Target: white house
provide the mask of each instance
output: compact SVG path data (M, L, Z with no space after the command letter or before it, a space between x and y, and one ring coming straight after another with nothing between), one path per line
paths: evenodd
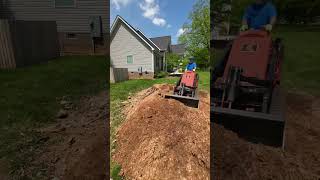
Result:
M117 16L111 27L111 35L110 33L111 42L110 46L111 66L114 68L128 68L128 74L130 79L139 78L153 78L156 72L164 70L164 54L162 50L152 41L143 34L140 30L133 27L120 16Z

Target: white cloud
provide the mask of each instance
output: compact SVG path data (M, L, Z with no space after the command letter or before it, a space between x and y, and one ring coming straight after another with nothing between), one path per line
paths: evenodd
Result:
M116 10L120 10L121 6L125 6L129 4L131 1L132 0L111 0L111 4L114 5L114 6Z
M184 32L185 33L186 30L182 28L180 28L177 33L176 36L177 37L181 36Z
M171 28L172 27L169 23L167 26L167 28Z
M162 27L166 25L166 20L161 18L155 18L152 20L153 24L160 26L162 26Z
M147 18L153 20L151 19L155 18L155 16L159 14L160 9L158 4L156 4L154 0L144 0L144 3L140 3L139 5L140 7L143 11L143 16Z
M160 13L160 7L155 0L144 0L142 4L141 2L139 5L140 8L143 12L143 14L142 14L144 17L149 19L152 20L152 23L158 26L165 26L166 24L166 20L162 18L159 17Z

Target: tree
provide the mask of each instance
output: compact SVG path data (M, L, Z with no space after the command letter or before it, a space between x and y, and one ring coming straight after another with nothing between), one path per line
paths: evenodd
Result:
M169 72L175 69L175 68L178 69L182 68L182 70L184 70L189 61L186 57L176 54L172 53L168 53L166 56L167 65L168 71Z
M274 2L277 7L278 11L280 17L285 20L289 23L293 24L300 23L304 23L304 24L313 22L314 21L316 17L320 16L320 1L316 0L285 0L283 1L279 0L275 0Z
M178 67L180 62L178 61L182 58L178 55L173 53L168 53L166 56L167 67L169 71L173 70L173 69Z
M209 0L197 0L193 7L193 9L189 15L190 22L183 25L184 32L179 38L179 42L186 44L186 50L188 56L194 56L196 62L200 68L205 68L209 67L209 61L210 33L210 11Z
M210 13L213 18L212 19L213 25L217 25L222 23L223 22L228 21L228 18L230 14L231 10L229 7L232 1L233 0L214 0L210 1L210 6L211 10Z
M245 11L247 7L248 6L255 1L251 0L233 0L231 5L233 8L232 7L231 18L231 24L236 25L240 25Z

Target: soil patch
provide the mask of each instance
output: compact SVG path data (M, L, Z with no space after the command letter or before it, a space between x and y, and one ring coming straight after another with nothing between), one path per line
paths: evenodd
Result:
M0 177L3 179L9 179L9 171L10 173L7 162L3 159L0 159Z
M65 108L68 113L67 117L57 120L58 122L48 127L39 130L47 140L44 148L33 163L36 167L44 163L46 167L46 178L53 179L53 178L62 180L77 179L98 179L96 180L106 179L108 167L107 168L108 157L107 148L108 140L106 131L107 121L109 117L108 110L108 101L109 101L107 92L103 92L93 97L82 97L80 104L75 107L71 108L70 102L61 99L61 104L68 108Z
M113 159L122 166L122 174L128 179L209 179L210 173L210 115L209 108L210 104L209 95L203 92L200 93L200 101L199 108L188 107L178 101L171 99L165 99L163 94L171 93L174 87L163 84L161 85L156 85L139 93L136 97L131 98L130 102L125 111L127 115L126 119L117 132L117 146Z
M225 129L221 125L214 124L211 133L212 140L211 147L214 153L213 174L216 180L233 179L244 179L249 180L262 179L301 179L316 180L320 179L320 119L318 115L318 108L314 102L315 98L311 96L304 95L297 93L290 92L287 97L286 130L286 137L285 152L279 148L275 148L259 144L254 144L246 141L238 137L237 134Z

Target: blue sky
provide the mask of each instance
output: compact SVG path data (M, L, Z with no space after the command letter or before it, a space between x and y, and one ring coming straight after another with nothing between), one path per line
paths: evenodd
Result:
M121 16L134 27L139 29L148 37L155 37L162 36L171 35L173 45L177 43L178 35L183 32L182 28L183 24L189 21L188 16L192 9L192 7L196 0L111 0L111 25L117 15Z

